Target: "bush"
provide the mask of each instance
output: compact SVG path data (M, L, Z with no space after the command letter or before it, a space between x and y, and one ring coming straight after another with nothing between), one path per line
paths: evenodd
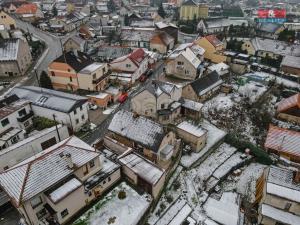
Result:
M273 162L268 153L259 147L249 142L242 140L236 136L232 134L227 134L225 138L225 142L231 145L239 150L239 151L244 152L246 148L249 148L251 150L251 154L256 157L257 161L258 162L262 164L269 165L271 165Z
M166 207L167 206L163 203L161 203L160 206L161 211L165 211L164 210Z
M173 188L175 191L179 189L181 185L179 181L177 180L176 180L173 185Z
M49 118L41 117L34 117L33 120L33 125L34 129L38 130L39 131L55 126L57 124L59 124L53 120L47 119Z
M118 194L118 198L121 199L121 200L126 198L126 192L124 191L120 191Z
M166 196L166 200L169 204L173 201L173 197L171 195L167 195L169 196Z

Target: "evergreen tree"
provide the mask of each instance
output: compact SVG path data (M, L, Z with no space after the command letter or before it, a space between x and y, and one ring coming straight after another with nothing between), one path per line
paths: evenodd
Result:
M56 7L55 5L52 9L52 12L53 16L57 16L58 12Z
M158 9L158 15L163 18L165 18L166 14L163 8L162 1Z
M113 0L109 0L107 4L107 9L108 7L109 12L111 12L111 13L116 11L116 6L114 1Z
M129 26L130 23L128 14L126 14L124 18L124 24L125 26Z
M53 89L52 83L50 77L49 78L48 74L44 71L43 70L40 76L40 83L41 87L49 89Z

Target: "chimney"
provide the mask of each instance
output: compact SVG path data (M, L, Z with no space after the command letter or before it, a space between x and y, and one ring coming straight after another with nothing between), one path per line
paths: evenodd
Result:
M69 169L73 169L74 165L72 160L71 155L70 153L67 153L63 155L63 159L67 162L67 166Z
M294 183L299 184L300 182L300 170L298 169L294 171L293 172L293 179Z

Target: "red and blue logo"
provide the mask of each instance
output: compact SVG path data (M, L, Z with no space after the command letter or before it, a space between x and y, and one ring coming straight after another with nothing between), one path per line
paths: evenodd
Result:
M286 10L284 9L259 9L258 12L258 21L261 22L269 22L282 23L286 21Z

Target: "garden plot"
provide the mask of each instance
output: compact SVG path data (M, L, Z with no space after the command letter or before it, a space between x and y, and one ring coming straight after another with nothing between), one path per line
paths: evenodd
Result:
M180 162L182 166L187 168L190 167L199 160L207 154L212 147L216 145L225 137L226 134L227 133L222 130L219 129L213 125L208 122L209 121L204 120L200 125L200 126L208 131L207 135L207 142L205 146L201 151L197 153L193 152L191 154L187 155L183 155Z
M77 220L72 224L75 225L125 225L136 225L143 216L147 210L150 206L152 199L150 195L146 194L140 195L134 190L124 182L123 182L106 195L104 198L97 203L89 210L85 213Z
M251 81L245 84L246 85L239 86L237 90L239 94L243 96L244 98L248 98L250 101L250 103L255 103L267 90L266 86L263 85L257 82Z
M229 176L227 180L223 182L222 182L221 186L222 190L227 191L229 191L236 190L239 194L250 202L253 203L255 199L256 182L258 178L262 175L263 171L266 167L267 166L260 164L256 163L252 163L248 166L244 166L246 167L241 168L242 172L240 176L235 177Z

